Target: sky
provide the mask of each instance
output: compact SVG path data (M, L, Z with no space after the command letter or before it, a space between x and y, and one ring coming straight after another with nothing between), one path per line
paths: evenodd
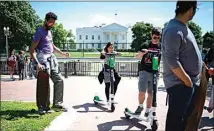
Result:
M57 22L62 23L66 30L70 30L70 28L75 36L76 28L87 27L92 27L103 23L110 24L114 22L126 26L133 25L137 22L142 21L152 23L154 26L163 27L163 24L173 18L175 14L174 12L175 8L176 2L30 2L32 6L40 17L40 18L44 19L46 13L51 11L57 14L58 18ZM208 31L213 31L213 2L200 2L198 6L199 10L197 11L193 21L199 25L202 29L203 34ZM117 13L117 15L114 14Z

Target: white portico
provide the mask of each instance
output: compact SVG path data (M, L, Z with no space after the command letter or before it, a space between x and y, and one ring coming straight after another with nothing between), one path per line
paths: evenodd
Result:
M77 48L84 48L81 46L85 45L84 46L85 49L96 48L103 48L107 42L113 42L118 49L130 49L130 44L132 41L131 42L129 37L132 37L132 35L127 35L130 34L130 33L127 27L120 25L116 23L111 23L113 24L107 25L102 24L101 26L88 27L78 28L76 30L76 38ZM82 42L83 44L81 44Z

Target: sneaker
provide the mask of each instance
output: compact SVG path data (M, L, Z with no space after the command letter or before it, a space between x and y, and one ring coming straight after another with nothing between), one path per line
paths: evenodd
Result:
M144 117L148 117L149 116L149 112L145 112Z
M38 109L38 113L41 115L43 115L47 112L43 109Z
M49 107L45 109L46 113L53 113L56 112Z
M62 105L54 105L53 104L52 109L58 112L60 111L67 112L68 109Z
M211 113L213 109L209 107L208 106L207 110L210 114Z
M135 115L141 115L141 111L142 112L144 108L139 106L138 107L135 112Z

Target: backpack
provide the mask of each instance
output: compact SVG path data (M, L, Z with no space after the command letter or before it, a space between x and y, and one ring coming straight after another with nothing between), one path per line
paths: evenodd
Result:
M19 60L19 65L22 67L26 66L25 65L25 57L22 55L20 55Z

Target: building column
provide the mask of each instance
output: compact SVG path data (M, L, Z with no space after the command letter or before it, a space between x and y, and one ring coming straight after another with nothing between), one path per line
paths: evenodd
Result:
M112 32L110 32L110 36L109 39L110 37L110 42L112 42Z
M127 40L128 32L126 32L126 49L128 49L128 45Z
M103 32L102 35L102 40L100 44L101 44L100 47L103 48L103 44L105 41L104 40L105 32Z

